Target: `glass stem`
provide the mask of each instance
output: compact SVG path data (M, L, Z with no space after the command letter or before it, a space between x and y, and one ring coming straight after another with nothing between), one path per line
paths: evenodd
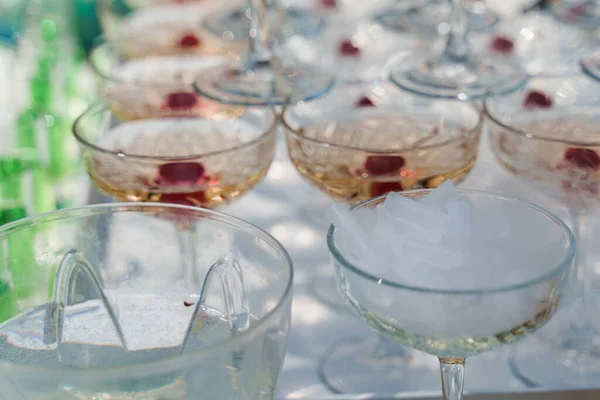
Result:
M268 65L271 61L273 57L273 53L272 49L271 40L269 33L267 9L267 4L270 0L250 0L251 22L249 36L249 47L250 51L249 58L252 67Z
M465 358L445 358L439 357L440 362L442 382L443 398L445 400L462 400L463 396L464 373L465 369Z
M450 18L450 31L447 38L446 47L444 51L444 58L456 62L462 62L470 55L470 48L467 36L468 32L468 17L467 12L464 6L463 0L448 0L450 3L452 8Z
M572 276L571 293L574 299L576 310L573 322L573 327L577 332L582 334L582 340L585 340L585 332L589 330L588 298L590 294L590 290L589 267L587 261L587 214L579 210L570 208L569 212L572 223L572 228L576 241L577 248L576 255L574 260Z

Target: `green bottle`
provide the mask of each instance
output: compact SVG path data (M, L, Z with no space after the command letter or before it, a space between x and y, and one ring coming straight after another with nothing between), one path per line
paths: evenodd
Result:
M1 323L17 315L19 312L17 301L17 297L15 293L11 288L9 283L0 279L0 323Z

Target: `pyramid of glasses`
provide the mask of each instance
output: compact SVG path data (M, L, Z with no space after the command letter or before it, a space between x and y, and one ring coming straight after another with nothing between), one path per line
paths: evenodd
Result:
M96 187L109 197L124 201L157 201L214 208L240 196L256 185L266 174L272 161L275 141L275 113L266 107L251 108L225 104L198 94L193 87L193 80L205 69L236 57L237 43L214 37L199 25L210 8L197 2L124 2L107 0L99 4L100 18L108 40L96 46L90 54L90 64L95 72L104 103L88 109L74 125L74 131L87 170Z

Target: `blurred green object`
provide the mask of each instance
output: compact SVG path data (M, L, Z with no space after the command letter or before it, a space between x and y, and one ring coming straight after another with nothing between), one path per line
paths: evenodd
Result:
M90 51L98 38L101 34L101 30L96 10L97 10L96 6L97 0L73 0L75 4L75 27L76 33L81 45L86 53Z
M38 196L40 183L36 181L36 176L44 171L37 160L34 153L30 151L17 151L0 156L0 226L26 217L31 213L53 211L56 204L48 206L45 196ZM7 241L7 246L0 250L0 256L6 256L13 260L17 260L19 269L10 271L13 281L21 282L22 286L17 285L20 291L13 292L2 286L5 284L0 275L0 322L12 316L11 308L15 299L31 295L30 287L27 283L38 271L34 256L34 249L35 235L25 230L21 233L16 231L16 236ZM47 180L43 180L41 184L46 184Z
M0 324L18 314L17 296L13 291L9 284L3 280L0 280Z

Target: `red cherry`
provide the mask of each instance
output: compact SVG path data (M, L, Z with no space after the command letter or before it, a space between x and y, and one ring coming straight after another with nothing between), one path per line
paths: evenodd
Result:
M551 108L553 104L551 97L539 91L534 90L529 92L525 98L524 107L528 109L539 108Z
M373 175L381 175L392 174L398 172L405 165L405 161L403 157L399 156L369 156L366 160L364 165L364 169L368 174Z
M499 36L498 36L493 39L491 43L491 47L496 51L498 52L507 54L512 52L514 48L514 42L510 39L505 37Z
M360 49L353 44L350 40L344 40L340 43L339 47L339 51L342 56L353 57L358 57L360 54Z
M578 168L585 169L591 169L596 170L600 165L600 157L594 150L582 148L570 148L565 151L564 155L564 159L573 165Z
M185 49L197 47L201 44L201 42L199 38L192 34L186 34L186 35L182 37L178 43L178 46Z
M372 182L370 188L370 193L371 197L375 197L380 196L391 192L404 190L400 182Z
M187 92L177 92L173 93L170 93L167 98L167 108L174 110L181 110L190 109L198 104L198 100L197 96L193 93Z
M337 8L337 0L321 0L320 2L323 7L328 8Z
M201 163L189 162L173 162L164 164L159 167L159 176L156 181L160 184L171 185L188 185L195 184L204 177L205 169Z
M207 201L206 196L204 191L197 191L199 192L185 193L168 193L162 194L160 198L160 202L165 203L182 205L195 206L203 206Z
M374 107L375 105L375 103L369 98L365 96L365 97L360 98L356 103L355 106L358 107Z

